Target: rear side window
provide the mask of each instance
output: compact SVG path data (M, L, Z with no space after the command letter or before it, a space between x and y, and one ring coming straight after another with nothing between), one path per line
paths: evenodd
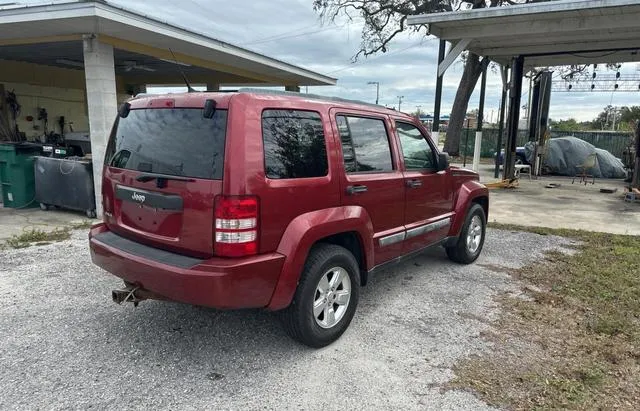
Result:
M267 177L273 179L285 179L318 177L328 175L328 165L323 125L320 115L315 112L296 110L265 110L262 114L262 128L265 162L265 172Z
M382 119L377 119L347 116L337 116L337 123L340 135L343 152L344 165L346 173L365 172L385 172L393 170L391 153L388 136L385 124Z
M202 109L181 109L132 109L126 118L118 117L112 131L105 158L105 164L114 167L136 171L206 179L222 179L227 116L227 110L217 110L212 118L204 118Z

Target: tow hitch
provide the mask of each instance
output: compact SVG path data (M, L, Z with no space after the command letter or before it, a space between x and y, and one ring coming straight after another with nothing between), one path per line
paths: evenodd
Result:
M140 301L151 299L156 300L167 300L167 298L145 289L138 285L126 282L125 283L125 288L121 289L112 290L112 300L119 305L123 303L131 302L136 308Z
M127 285L127 287L123 289L112 290L112 299L115 303L120 304L128 302L132 302L136 308L138 306L139 302L145 299L136 294L140 289L140 287L132 286Z

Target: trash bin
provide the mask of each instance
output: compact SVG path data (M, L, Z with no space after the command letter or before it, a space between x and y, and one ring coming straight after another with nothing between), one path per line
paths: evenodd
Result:
M57 158L37 156L34 163L35 177L35 202L45 211L51 206L83 211L90 218L96 218L96 211L92 164L91 160L72 158Z
M34 161L34 156L40 153L42 149L41 145L26 143L2 143L0 146L0 183L2 186L2 196L4 207L17 208L37 207L38 203L35 200L35 192L34 171L33 167Z

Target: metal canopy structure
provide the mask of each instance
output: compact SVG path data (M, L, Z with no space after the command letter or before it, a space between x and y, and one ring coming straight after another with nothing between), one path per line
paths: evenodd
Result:
M532 68L564 65L591 64L640 61L640 2L636 0L559 0L547 2L411 16L406 21L411 25L427 25L428 33L452 44L449 54L439 61L438 74L439 78L462 51L467 50L511 68L509 112L506 158L504 170L506 179L514 176L515 142L518 125L523 73Z
M465 49L504 65L509 64L512 57L519 55L526 56L525 67L535 67L579 64L640 61L640 3L636 0L560 0L547 2L422 15L408 17L409 25L427 25L429 33L449 42L466 44Z

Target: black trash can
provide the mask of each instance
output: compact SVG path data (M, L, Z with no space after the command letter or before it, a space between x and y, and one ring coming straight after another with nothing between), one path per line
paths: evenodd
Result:
M34 166L35 174L35 201L39 203L44 211L53 206L86 212L87 217L96 218L95 196L93 180L92 164L91 160L68 158L55 158L38 156L35 160Z

